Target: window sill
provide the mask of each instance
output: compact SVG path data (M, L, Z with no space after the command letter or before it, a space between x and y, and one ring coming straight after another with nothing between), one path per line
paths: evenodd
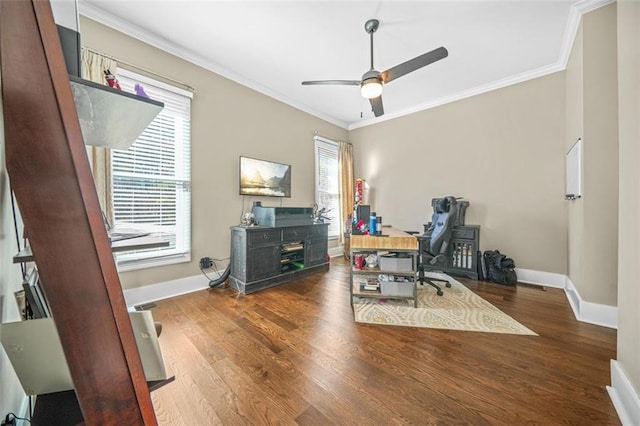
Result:
M124 261L117 262L118 272L126 272L131 271L151 268L171 265L173 264L189 262L191 261L191 257L190 253L184 253L186 254L173 255L144 259Z

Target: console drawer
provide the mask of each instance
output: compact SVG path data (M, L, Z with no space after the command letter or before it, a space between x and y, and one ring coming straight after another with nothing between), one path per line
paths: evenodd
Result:
M309 236L313 238L321 237L328 238L328 225L315 225L309 227Z
M308 225L303 227L288 227L282 228L283 238L284 241L304 240L308 237L309 233L309 229Z
M253 230L250 232L248 232L248 245L251 246L259 245L263 244L281 242L281 233L280 229L265 229L263 230Z

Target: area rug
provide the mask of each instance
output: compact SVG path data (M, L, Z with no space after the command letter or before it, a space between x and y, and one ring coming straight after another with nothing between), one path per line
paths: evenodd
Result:
M452 288L446 288L442 285L444 296L437 296L435 289L427 284L418 285L418 308L413 308L413 301L394 299L355 298L354 303L355 321L361 323L444 329L511 334L538 335L498 309L491 304L475 294L462 284L449 276L437 273L430 273L429 276L438 279L445 279L451 282Z

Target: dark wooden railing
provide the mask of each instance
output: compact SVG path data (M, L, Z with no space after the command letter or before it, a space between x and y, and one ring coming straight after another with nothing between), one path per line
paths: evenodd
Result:
M49 2L40 0L0 1L0 47L6 159L6 166L40 275L44 292L49 304L70 370L81 411L86 424L157 424L156 419L128 315L116 267L109 244L69 84L66 68Z

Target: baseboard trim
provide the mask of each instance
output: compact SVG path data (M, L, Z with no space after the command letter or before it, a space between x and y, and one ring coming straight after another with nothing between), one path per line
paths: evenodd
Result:
M144 304L200 290L207 289L209 285L209 280L204 275L200 275L192 276L145 286L124 290L124 295L126 303L128 307ZM213 279L218 278L221 274L209 274Z
M516 271L518 282L557 288L565 288L566 276L567 275L533 270L516 268Z
M611 386L607 386L607 390L611 400L616 410L621 423L625 426L640 425L640 400L638 394L627 377L624 371L616 360L611 360Z
M577 320L605 327L617 329L618 311L617 307L583 301L577 290L567 275L517 268L518 282L530 284L564 289L568 300ZM208 288L209 280L201 274L193 276L125 290L124 295L128 307L144 304ZM343 252L343 247L335 247L329 250L329 256L334 257L341 256ZM214 279L220 275L214 275Z
M600 304L584 301L577 290L569 277L566 278L565 292L569 301L575 316L580 321L606 327L617 329L618 321L618 307Z
M344 253L344 247L341 245L340 245L336 247L332 247L328 249L329 256L332 258L335 257L339 257L343 255Z
M29 408L30 406L29 402L30 398L30 396L25 394L19 412L21 417L23 418L30 419L31 417L31 413ZM18 420L16 424L27 424L22 420ZM35 405L35 400L34 402L34 407ZM18 422L23 422L21 423Z
M568 276L562 274L516 268L517 277L519 282L536 285L564 289L567 298L577 320L584 322L606 327L617 329L618 317L618 307L605 305L584 301Z

